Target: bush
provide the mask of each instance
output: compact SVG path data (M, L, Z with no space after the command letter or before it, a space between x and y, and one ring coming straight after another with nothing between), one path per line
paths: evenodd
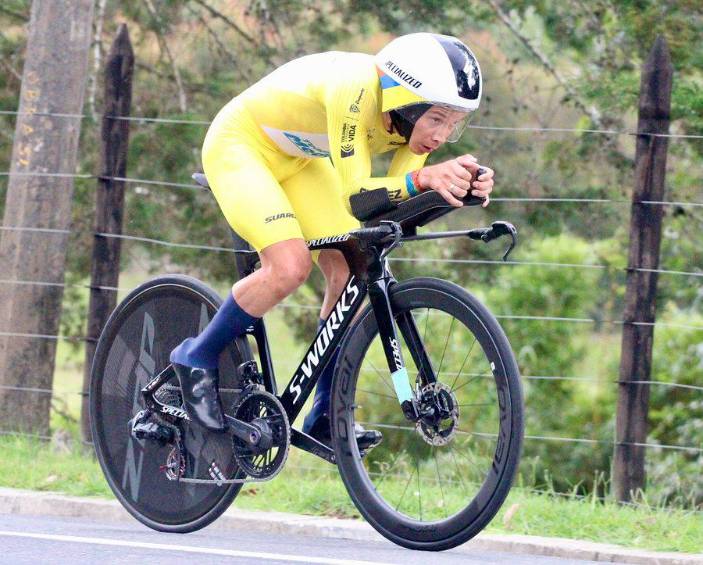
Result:
M601 287L610 283L602 270L591 268L556 267L541 265L514 267L510 277L501 277L487 295L488 304L497 315L590 319L601 317L597 311L607 290ZM612 436L612 423L614 416L614 400L612 388L604 387L601 393L596 384L570 380L524 379L526 404L526 435L551 436L609 441ZM576 377L593 339L593 325L587 322L581 323L557 320L501 319L515 352L523 377ZM570 443L548 440L526 439L523 470L530 469L529 483L542 484L543 480L558 491L571 490L578 484L581 491L598 475L609 469L612 446L605 443ZM598 256L598 247L569 233L531 243L522 253L519 260L532 263L550 263L594 265L601 262Z
M658 321L668 325L657 326L654 338L652 381L698 386L703 386L703 343L700 330L690 328L703 328L703 315L679 309L670 304ZM699 390L659 385L652 385L650 391L649 432L649 442L667 445L688 446L699 449L703 447L703 392ZM700 472L703 462L703 453L694 451L679 451L650 449L647 454L648 498L657 502L689 506L703 506L703 477Z

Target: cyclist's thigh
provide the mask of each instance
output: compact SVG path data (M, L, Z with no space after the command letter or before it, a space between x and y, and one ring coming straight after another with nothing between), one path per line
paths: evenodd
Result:
M328 159L317 158L311 160L303 169L281 183L290 201L306 240L342 234L359 227L359 221L346 210L342 198L342 189L340 177Z
M256 148L242 142L223 139L222 146L203 152L203 166L213 193L230 226L258 251L278 242L292 239L303 238L301 228L296 218L293 206L270 167Z

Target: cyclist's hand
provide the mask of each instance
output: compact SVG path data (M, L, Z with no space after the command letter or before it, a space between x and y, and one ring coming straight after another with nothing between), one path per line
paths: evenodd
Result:
M424 167L419 171L418 182L423 190L436 190L450 205L458 207L464 206L460 199L465 197L471 188L472 173L469 166L473 166L476 171L478 166L474 157L470 155L464 155L457 158L431 166Z
M480 167L486 171L479 175L474 182L470 183L473 189L471 192L474 196L478 196L486 199L484 203L480 205L485 208L491 200L489 195L493 190L493 175L495 174L491 168L482 166Z
M475 160L473 161L466 160L465 166L471 174L473 178L477 178L471 184L471 194L475 196L485 198L485 200L481 207L486 207L489 203L489 196L492 191L494 183L494 171L488 167L478 164ZM483 169L485 171L477 177L479 168Z

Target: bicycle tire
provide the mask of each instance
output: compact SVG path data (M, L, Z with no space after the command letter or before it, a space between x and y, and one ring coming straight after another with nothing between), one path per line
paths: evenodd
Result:
M496 514L507 496L518 468L524 431L522 390L518 367L507 337L490 311L466 290L450 282L429 278L417 278L392 285L389 298L396 321L408 313L415 320L419 333L418 314L426 311L422 341L439 380L443 382L442 364L446 358L460 359L468 345L460 335L447 355L449 336L445 342L439 367L430 354L442 348L440 327L446 327L449 317L459 322L476 340L463 360L465 365L478 343L486 359L471 360L467 383L459 386L457 380L464 367L460 368L451 386L455 404L460 407L460 389L471 389L465 394L476 401L465 414L459 413L454 438L442 447L431 445L423 452L427 432L413 428L403 417L389 377L386 360L382 352L373 310L368 305L345 338L333 383L332 424L338 468L349 495L362 515L380 534L397 544L410 549L438 551L452 548L465 542L480 532ZM375 424L384 435L383 443L361 458L353 433L355 421L373 429ZM410 378L420 379L413 356L408 353L408 342L404 338L403 355ZM423 485L431 485L437 498L423 516ZM453 453L447 457L447 445L461 446L459 455L466 454L468 465ZM394 418L395 425L359 421L370 417ZM402 474L405 488L398 502L399 488L394 482ZM474 421L479 430L474 432L460 430ZM377 364L385 370L385 375L372 362L377 348ZM415 498L419 498L419 519L415 507ZM413 491L408 503L403 504L409 490ZM482 433L492 425L496 433ZM482 467L477 464L482 453L485 460ZM480 394L490 401L482 406ZM442 474L452 477L443 484ZM453 503L457 512L448 514ZM447 335L452 335L453 320ZM367 378L375 370L380 373ZM415 469L411 465L414 453Z
M93 441L98 460L108 483L116 497L131 515L152 529L177 533L187 533L208 525L226 510L240 491L242 484L215 485L189 484L168 480L162 469L172 445L161 446L153 441L132 439L127 422L144 407L140 389L167 365L170 351L186 337L197 335L219 307L221 300L217 293L196 279L178 274L155 278L137 287L117 307L109 318L99 338L91 370L90 417ZM196 426L187 425L183 439L188 455L189 475L207 479L212 461L228 477L241 474L232 455L232 443L228 434L214 434ZM228 397L236 395L235 368L245 360L246 345L236 340L220 357L220 388L226 413L233 406ZM177 403L181 401L175 377L167 392Z

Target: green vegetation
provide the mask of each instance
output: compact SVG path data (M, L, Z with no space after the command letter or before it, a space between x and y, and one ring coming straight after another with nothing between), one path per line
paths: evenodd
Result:
M583 539L662 551L703 552L703 521L700 514L646 506L622 507L612 503L601 503L594 499L558 496L553 493L536 493L516 485L498 516L486 531L497 533L510 533ZM68 448L59 441L48 443L14 437L3 437L0 441L3 457L0 461L0 486L42 491L61 492L69 495L113 498L97 463L88 451L75 446ZM279 477L270 482L245 486L233 505L242 509L287 512L346 518L360 518L333 466L324 466L306 454L292 451L288 465Z

